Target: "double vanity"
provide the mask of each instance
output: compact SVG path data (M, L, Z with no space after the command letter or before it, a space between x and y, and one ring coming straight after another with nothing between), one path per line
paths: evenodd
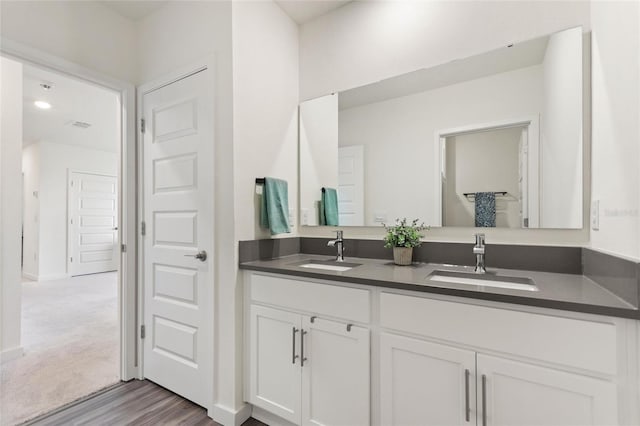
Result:
M416 263L411 266L395 266L391 260L349 256L339 263L334 256L300 253L275 258L241 262L245 288L245 400L253 405L253 416L269 424L360 425L597 425L634 424L638 422L638 305L622 299L585 275L497 268L487 265L487 273L477 274L474 266Z
M271 425L536 425L640 425L639 264L579 247L486 245L479 235L474 244L427 242L415 252L413 266L395 266L381 240L344 240L340 232L335 240L308 237L240 242L240 267L244 273L245 317L245 400L253 405L253 416ZM590 34L577 27L472 56L399 75L302 102L299 109L299 231L304 235L313 226L323 226L323 193L328 187L338 191L338 227L368 227L369 235L382 234L382 225L396 218L418 218L438 230L435 238L448 239L447 227L504 228L523 229L584 229L589 166L582 137L589 135L590 61Z

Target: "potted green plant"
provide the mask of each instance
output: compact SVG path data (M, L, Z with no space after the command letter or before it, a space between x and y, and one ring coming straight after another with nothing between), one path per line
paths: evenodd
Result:
M409 224L406 218L401 219L396 219L395 225L391 226L383 225L387 232L384 240L386 248L393 248L394 256L394 263L398 265L410 265L412 262L413 248L421 245L421 238L425 236L419 232L430 229L424 223L418 224L419 219L415 219Z

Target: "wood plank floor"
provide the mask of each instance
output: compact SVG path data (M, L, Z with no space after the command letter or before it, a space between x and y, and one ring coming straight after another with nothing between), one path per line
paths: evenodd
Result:
M149 425L219 425L207 416L205 409L147 380L141 381L133 380L110 389L95 396L63 409L51 415L26 423L30 425L42 426L65 425ZM266 426L265 424L254 419L250 419L242 426Z

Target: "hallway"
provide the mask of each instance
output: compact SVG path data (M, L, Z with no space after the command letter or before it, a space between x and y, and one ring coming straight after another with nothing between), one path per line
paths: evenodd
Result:
M117 286L117 272L80 276L67 279L41 282L25 281L22 287L22 337L24 357L2 364L1 390L0 425L11 425L27 420L118 382L119 378L119 344Z

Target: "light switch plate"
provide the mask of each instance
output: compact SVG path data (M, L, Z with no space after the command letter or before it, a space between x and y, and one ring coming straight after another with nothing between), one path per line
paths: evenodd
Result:
M599 230L599 210L600 212L599 205L600 201L598 200L593 200L591 204L591 229L594 230Z
M289 208L288 217L289 226L292 227L295 225L294 221L295 217L294 210Z

